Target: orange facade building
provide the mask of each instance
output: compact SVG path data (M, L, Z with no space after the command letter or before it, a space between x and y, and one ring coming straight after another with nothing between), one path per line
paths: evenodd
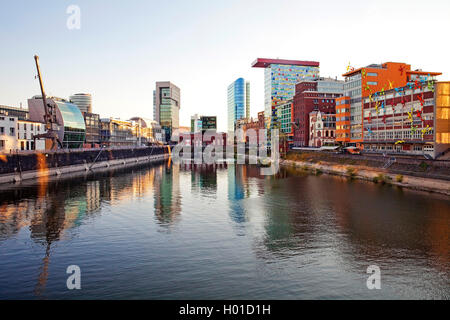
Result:
M350 97L346 96L336 99L336 142L342 145L347 145L350 141Z
M425 72L421 70L411 71L411 65L403 63L387 62L382 64L373 64L363 68L349 70L347 73L343 74L345 78L344 93L349 99L350 121L349 141L345 144L361 147L364 139L363 114L363 102L364 98L372 97L375 92L382 92L396 88L405 86L410 82L414 82L417 78L429 76L434 76L441 75L441 73L429 72Z

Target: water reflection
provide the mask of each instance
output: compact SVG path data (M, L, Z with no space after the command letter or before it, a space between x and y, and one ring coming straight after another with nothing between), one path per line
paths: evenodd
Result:
M91 257L87 264L103 264L106 256L99 257L99 252L107 256L121 256L126 269L139 263L152 265L145 274L137 274L144 298L158 298L162 294L170 298L180 298L179 294L185 293L194 298L294 298L341 297L329 293L330 287L343 289L342 297L371 297L368 292L357 289L365 280L365 268L372 263L378 264L389 281L383 297L449 298L450 248L450 201L444 197L326 176L316 177L289 169L271 177L259 176L259 167L226 165L206 166L165 163L88 175L72 179L40 180L13 187L0 186L0 252L5 258L0 263L0 287L8 288L21 279L9 279L7 275L17 267L17 259L30 259L39 254L37 270L34 275L33 293L37 297L49 291L48 287L57 244L70 242L77 258ZM85 231L94 225L106 236L118 240L99 249L91 233ZM209 276L222 291L216 291L209 284L190 286L182 285L195 279L197 284L207 282ZM114 218L115 208L128 208L132 213ZM167 268L173 283L173 288L164 284ZM116 290L125 297L134 293L133 289ZM249 295L242 295L235 288L245 285ZM127 232L120 223L137 230ZM217 295L207 297L202 293L214 291ZM28 237L37 247L25 244ZM8 293L0 290L0 297L8 297ZM20 250L20 256L14 258L14 250ZM301 290L301 286L309 288L308 294ZM153 225L146 220L147 215L153 219ZM175 269L181 262L184 268ZM255 281L255 272L261 279ZM159 288L157 279L162 279Z

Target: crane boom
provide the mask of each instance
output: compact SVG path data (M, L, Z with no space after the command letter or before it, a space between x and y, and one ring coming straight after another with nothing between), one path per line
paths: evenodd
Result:
M38 76L41 92L44 108L44 120L46 129L46 133L43 134L33 135L34 143L36 139L44 138L52 141L52 145L51 145L50 149L53 150L57 147L57 143L62 149L63 146L61 142L55 129L56 124L57 125L55 113L54 108L51 104L47 104L46 96L43 84L39 63L39 58L36 54L34 57L37 70Z

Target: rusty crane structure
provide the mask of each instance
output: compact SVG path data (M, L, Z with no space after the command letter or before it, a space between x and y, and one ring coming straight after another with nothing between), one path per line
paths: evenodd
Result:
M46 150L49 141L51 144L49 149L54 150L58 148L58 146L63 149L63 146L60 140L58 135L59 127L57 123L55 106L47 102L46 96L43 84L42 77L39 64L39 58L36 54L34 57L38 76L44 109L44 114L43 118L46 130L46 132L42 134L34 135L33 138L35 143L36 139L40 139L45 138L46 143Z

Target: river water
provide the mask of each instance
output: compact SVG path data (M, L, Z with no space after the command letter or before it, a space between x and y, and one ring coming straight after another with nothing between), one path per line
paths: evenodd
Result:
M163 163L131 169L125 169L68 179L43 180L0 187L0 299L450 299L450 201L448 197L323 175L317 176L283 168L277 176L259 177L259 168L251 166L234 166L198 167ZM81 290L67 290L67 269L69 265L78 265L81 271ZM367 267L377 265L381 271L381 290L368 290L366 283L368 278Z

